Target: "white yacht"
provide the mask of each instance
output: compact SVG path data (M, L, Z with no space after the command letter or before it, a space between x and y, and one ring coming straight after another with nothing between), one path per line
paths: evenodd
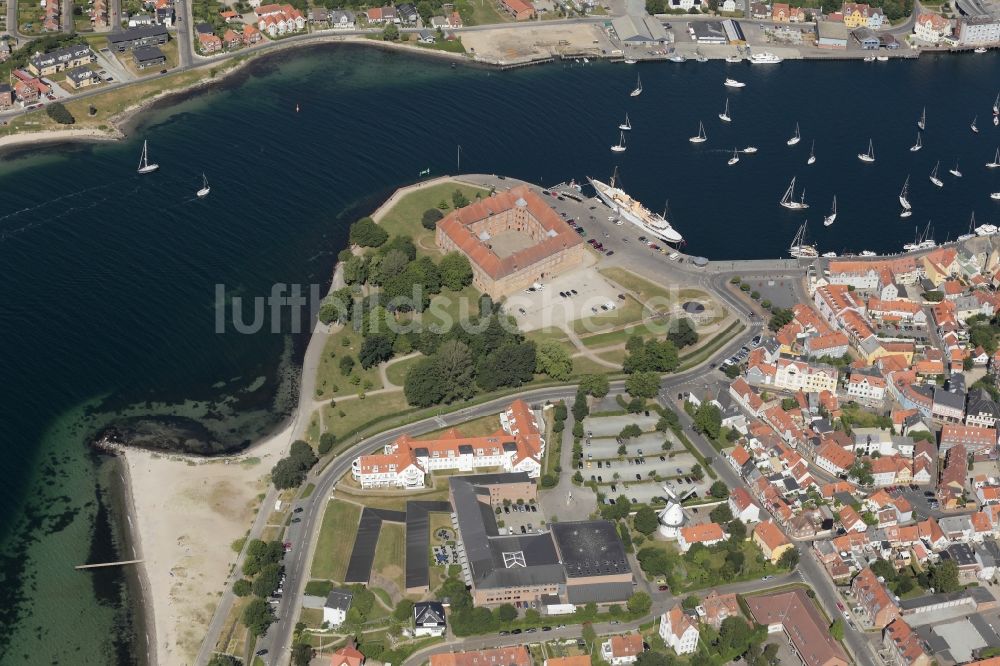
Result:
M974 53L978 54L982 54L987 52L987 48L985 47L978 47L973 50Z
M792 241L789 248L789 254L794 258L816 258L819 254L815 246L806 243L806 232L808 221L805 221L800 227Z
M786 141L786 145L791 146L797 145L801 139L799 124L796 122L795 130L793 136Z
M624 131L620 131L620 142L616 145L612 145L610 148L612 152L620 153L626 151L625 140L625 135Z
M734 55L727 56L725 60L729 63L738 63L742 62L743 58L738 54L732 54Z
M196 196L199 198L203 198L210 193L210 188L207 181L207 178L203 172L203 187L196 192Z
M743 149L744 154L754 154L758 152L758 151L757 147L753 146L748 146Z
M831 226L835 222L837 215L837 211L836 196L834 196L832 206L831 213L824 217L824 226Z
M975 231L978 236L988 236L996 234L998 230L997 226L990 224L985 224L979 226L975 228Z
M159 166L157 163L148 163L148 150L147 141L144 140L143 148L139 164L137 169L137 173L142 174L147 174L158 170Z
M704 143L707 139L703 123L699 120L699 128L698 135L689 138L689 141L693 143Z
M598 180L588 177L588 181L594 188L599 198L621 219L625 220L638 227L643 231L656 237L665 242L674 244L682 242L683 238L663 216L650 211L616 185L617 171L615 171L609 183L604 183Z
M913 243L908 243L903 246L903 251L908 252L932 249L936 246L936 242L930 238L930 223L929 221L922 234L915 230L915 239Z
M874 257L878 254L872 251L864 250L859 253L859 256L864 257Z
M962 178L962 174L959 169L959 165L957 160L956 159L956 164L954 168L949 170L949 173L958 178Z
M920 118L917 123L918 128L923 132L926 128L926 107L924 107L921 114Z
M860 160L867 163L873 163L875 159L872 140L870 138L868 149L866 153L859 153L857 157Z
M783 61L782 59L771 52L764 52L762 53L756 53L750 56L749 60L753 64L777 64Z
M811 145L810 154L807 160L807 165L811 165L815 163L816 159L814 150L815 144L815 140L813 140Z
M717 116L723 121L726 122L731 122L731 118L729 114L729 101L727 96L724 111Z
M936 164L929 177L930 182L939 188L943 187L943 182L938 177L938 172L940 164L940 160Z
M956 242L962 242L970 239L976 237L975 228L975 215L974 210L971 215L970 223L969 227L969 231L965 234L959 235Z
M727 164L730 166L737 164L740 160L739 156L738 149L734 148L733 156L728 160Z
M682 63L686 62L686 56L676 52L668 58L671 62Z
M625 121L618 126L620 130L626 131L630 131L632 128L627 112L626 114Z
M630 94L631 97L635 97L640 96L643 90L641 81L641 77L637 76L637 86Z
M996 168L1000 168L1000 147L998 147L995 156L991 162L986 163L986 167L991 169Z
M978 116L975 116L971 124L970 123L970 128L973 133L979 133L979 130L977 124Z
M992 200L1000 200L1000 191L989 194Z
M746 83L730 78L726 78L724 82L724 86L731 88L742 88L746 86Z
M909 174L905 180L901 191L899 195L899 202L905 212L911 210L911 205L908 198Z
M916 143L910 147L910 152L916 152L922 149L923 145L922 144L922 134L918 131Z
M805 192L803 188L800 201L794 201L794 190L796 179L793 177L789 186L779 203L783 207L790 210L803 210L808 208L808 204L805 203Z
M831 251L827 252L826 252L821 255L824 258L837 258L838 256L836 252Z

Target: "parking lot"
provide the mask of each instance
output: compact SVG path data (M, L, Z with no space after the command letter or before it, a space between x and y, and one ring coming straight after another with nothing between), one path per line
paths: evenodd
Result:
M649 417L644 414L631 414L616 416L604 416L588 417L584 422L585 433L594 438L609 437L616 438L623 428L631 424L635 424L646 433L654 430L659 417L655 412L649 412ZM621 409L612 399L613 409ZM594 412L598 411L595 406Z
M537 504L513 504L503 506L500 513L496 517L500 530L506 529L511 534L520 534L533 533L541 530L544 516Z
M622 301L618 298L619 292L599 274L592 265L556 277L543 282L541 290L523 291L510 295L506 300L505 311L515 317L521 330L532 330L551 327L563 327L569 322L584 317L588 317L609 307L616 308ZM590 262L597 262L590 254Z

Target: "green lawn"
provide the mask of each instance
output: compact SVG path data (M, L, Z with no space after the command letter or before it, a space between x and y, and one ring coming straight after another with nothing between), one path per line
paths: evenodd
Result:
M406 374L410 368L421 360L422 356L419 356L395 362L390 362L386 369L386 377L391 383L397 386L403 386L405 381Z
M338 581L343 581L361 513L361 507L354 504L338 500L331 500L324 513L311 570L311 578Z
M324 410L324 422L328 431L334 432L337 436L341 438L373 420L402 412L410 409L402 391L382 394L361 400L355 399L347 400L335 406L325 405Z
M498 414L492 414L462 423L456 427L465 435L471 437L483 436L491 434L497 431L500 427L500 419ZM426 434L415 439L433 439L452 427L448 427Z
M373 564L373 571L395 582L400 591L405 590L403 578L405 557L405 527L399 524L383 522Z
M643 306L630 296L626 296L625 302L618 301L616 309L609 311L601 311L591 316L578 319L573 322L573 330L579 335L602 332L607 332L612 329L638 322L642 319L644 312Z
M581 338L581 342L588 348L596 348L610 346L617 344L623 344L635 333L642 333L643 328L639 327L627 326L626 328L593 335Z
M607 367L583 356L573 357L573 375L578 376L590 374L597 374L616 373L621 371Z
M466 51L460 39L447 40L440 38L436 38L433 44L427 44L419 41L415 42L418 47L432 50L436 50L454 53L465 53Z
M345 327L329 337L324 348L317 374L317 398L325 398L349 395L355 395L367 386L371 386L366 390L375 390L383 388L377 367L362 369L357 356L364 338L360 335ZM344 356L351 356L355 362L351 375L346 376L341 372L339 364ZM358 383L352 383L352 377L357 377ZM348 341L348 346L344 346L344 340Z
M686 289L668 290L645 279L625 269L613 267L599 270L601 273L624 288L629 290L639 298L644 301L654 298L664 299L672 303L680 300L701 299L711 300L710 295L699 289ZM662 310L662 306L656 310Z
M453 182L446 182L406 194L391 208L382 215L379 224L391 235L408 235L413 238L419 253L426 254L436 254L433 232L426 229L421 225L422 214L429 208L438 208L444 215L452 210L452 194L458 189L470 201L474 201L477 195L484 198L490 194L487 190ZM441 203L445 204L444 208L439 207Z
M482 25L511 22L511 17L505 14L501 14L496 8L495 3L485 0L459 0L455 4L456 8L461 14L466 25Z
M550 327L552 328L547 327L526 332L525 337L530 340L534 340L536 343L541 341L550 339L560 341L565 341L567 337L566 332L560 328Z

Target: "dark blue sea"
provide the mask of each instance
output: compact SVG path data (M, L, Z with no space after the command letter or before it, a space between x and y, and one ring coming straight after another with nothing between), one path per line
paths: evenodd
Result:
M86 445L94 434L112 425L149 433L161 443L177 437L208 453L240 448L275 427L293 406L303 338L288 331L247 335L215 333L216 284L228 296L265 296L274 283L327 283L349 223L429 167L432 176L454 172L460 143L462 171L506 174L543 184L609 175L617 165L622 186L655 210L669 202L671 220L687 238L689 252L716 259L782 257L799 223L809 217L812 240L823 250L896 250L929 221L938 240L965 233L973 210L979 223L1000 223L1000 205L988 197L1000 188L1000 170L985 170L1000 142L990 111L1000 84L1000 55L968 55L893 62L786 62L778 66L714 63L627 65L562 63L507 72L465 67L362 47L334 46L295 51L259 61L219 86L141 115L126 142L19 150L0 160L0 350L0 434L5 475L0 491L0 662L109 664L134 662L135 606L120 571L80 574L73 565L113 558L122 553L115 468ZM813 208L793 214L776 206L793 175ZM144 138L161 170L144 178L134 172ZM896 196L909 173L914 216L900 221ZM634 127L621 157L610 153L626 111ZM922 152L910 153L924 105L928 121ZM751 145L760 149L731 168L725 164L733 149ZM840 210L834 227L820 225L835 194ZM698 147L687 142L703 119L710 140ZM945 187L935 189L926 177L939 159ZM876 163L865 166L856 158L874 140ZM207 199L194 198L204 172L213 190ZM717 118L728 95L733 123L725 127ZM784 145L798 121L803 139L794 149ZM727 75L748 83L732 92L721 85ZM640 71L645 92L629 96ZM813 139L818 163L805 166ZM957 158L964 178L948 175ZM978 115L979 135L968 128Z

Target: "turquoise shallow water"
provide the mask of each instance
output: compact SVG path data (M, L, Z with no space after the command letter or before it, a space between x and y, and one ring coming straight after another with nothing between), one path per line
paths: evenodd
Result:
M801 218L775 205L793 175L807 190L814 238L824 250L897 249L930 219L939 239L964 233L973 208L981 222L1000 218L987 192L1000 190L1000 175L983 169L1000 142L988 116L1000 77L1000 59L996 55L871 64L787 62L773 69L721 63L647 66L556 65L499 73L356 47L325 47L289 53L257 64L224 85L144 115L126 143L23 151L0 161L0 290L3 361L0 408L7 483L1 488L0 653L3 663L131 663L132 611L120 573L80 574L71 565L112 557L119 549L107 482L116 472L84 445L93 432L122 419L151 414L176 417L156 422L161 434L180 432L207 451L239 447L274 426L290 410L301 340L285 321L278 334L216 334L214 304L216 284L230 297L266 295L274 282L326 284L349 222L427 167L433 176L455 170L456 144L462 144L462 170L507 174L541 183L608 175L616 164L627 189L656 210L669 198L672 217L694 253L716 258L781 256ZM958 157L966 176L936 191L926 178L937 159L945 172ZM716 119L727 95L721 81L728 75L747 81L747 88L729 94L734 123L726 128ZM608 149L627 110L633 125L627 153L615 159ZM916 215L899 221L895 195L909 172ZM162 170L142 179L134 171L143 137ZM924 151L910 154L921 106L929 107ZM836 193L841 211L835 226L823 230L818 222ZM728 151L752 143L761 151L727 168ZM867 168L855 159L873 137L878 162ZM699 148L687 143L702 118L710 141ZM207 200L194 199L204 171L213 189ZM794 150L784 145L798 120L804 139ZM643 73L644 94L629 99L637 70ZM818 163L805 167L810 143L815 137ZM983 133L975 137L967 128L976 113Z

